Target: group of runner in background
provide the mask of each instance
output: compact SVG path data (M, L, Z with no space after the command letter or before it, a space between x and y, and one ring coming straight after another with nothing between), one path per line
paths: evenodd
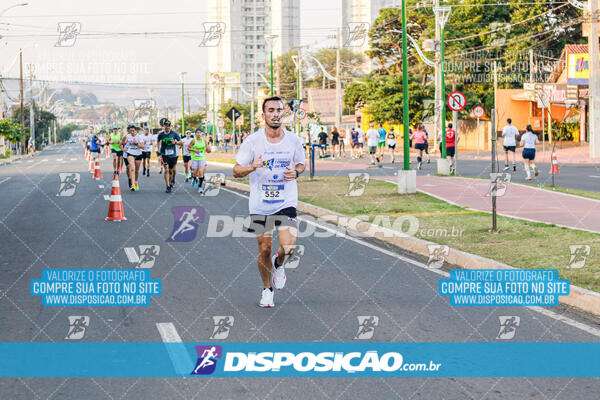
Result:
M128 125L126 133L122 133L118 126L113 126L108 135L104 136L90 132L83 145L90 153L93 160L97 160L102 153L108 157L110 152L113 162L113 174L121 174L124 166L128 179L128 185L131 191L136 191L140 189L139 183L140 171L142 176L150 177L152 151L155 153L160 175L163 174L166 186L166 192L170 193L176 184L177 162L181 154L184 166L185 182L198 187L198 193L204 193L204 178L206 167L206 154L210 152L210 147L201 129L196 129L195 135L188 129L183 137L171 129L171 122L166 119L161 119L161 130L152 134L147 126Z

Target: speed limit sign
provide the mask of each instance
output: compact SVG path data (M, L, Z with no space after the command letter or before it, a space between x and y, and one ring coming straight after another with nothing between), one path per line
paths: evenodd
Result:
M449 95L447 99L447 103L449 107L452 111L460 111L464 109L466 105L466 97L462 92L458 91L454 91Z
M306 110L302 108L298 108L295 115L296 115L296 119L301 120L305 118L306 116Z
M219 119L217 123L217 125L219 128L223 128L225 125L225 124L224 120L220 119Z
M480 118L484 115L485 111L483 107L481 106L476 106L473 110L473 114L476 118Z

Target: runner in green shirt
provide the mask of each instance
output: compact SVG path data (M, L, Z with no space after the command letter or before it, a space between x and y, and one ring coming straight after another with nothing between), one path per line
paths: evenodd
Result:
M117 126L113 126L112 131L109 137L109 143L111 146L111 152L113 160L113 168L114 174L118 174L122 168L123 160L123 148L121 144L122 137Z
M196 130L196 136L191 141L188 146L191 156L191 164L193 180L192 181L192 188L197 184L199 193L203 193L203 184L206 165L206 153L210 152L210 148L206 144L204 133L199 129Z

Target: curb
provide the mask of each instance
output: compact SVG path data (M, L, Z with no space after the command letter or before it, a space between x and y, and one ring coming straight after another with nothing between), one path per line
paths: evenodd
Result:
M400 248L419 258L429 258L429 245L439 246L438 244L421 239L366 222L355 219L348 221L350 217L321 207L298 201L298 211L317 217L335 217L329 219L337 219L338 226L361 232L382 241ZM464 269L517 269L497 261L451 248L449 248L449 253L446 257L445 263ZM559 303L571 306L585 312L600 316L600 294L574 285L570 285L570 295L559 297ZM226 180L226 186L249 193L249 185Z
M23 158L27 158L24 156L18 156L20 157L9 159L11 160L4 161L0 161L0 166L11 164L16 161L22 160Z

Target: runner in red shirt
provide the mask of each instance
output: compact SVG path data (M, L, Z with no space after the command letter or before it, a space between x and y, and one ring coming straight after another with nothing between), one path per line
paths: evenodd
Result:
M460 138L457 132L451 128L454 126L450 123L446 132L446 154L450 161L450 171L453 175L455 171L454 159L455 155L456 145ZM441 133L438 137L440 141L440 146L439 144L440 152L440 157L442 150Z
M417 167L420 171L422 164L422 160L423 152L426 148L425 140L427 135L423 128L423 125L419 125L417 130L411 134L410 139L414 141L415 145L414 146L417 151L418 149L417 163L418 161Z

